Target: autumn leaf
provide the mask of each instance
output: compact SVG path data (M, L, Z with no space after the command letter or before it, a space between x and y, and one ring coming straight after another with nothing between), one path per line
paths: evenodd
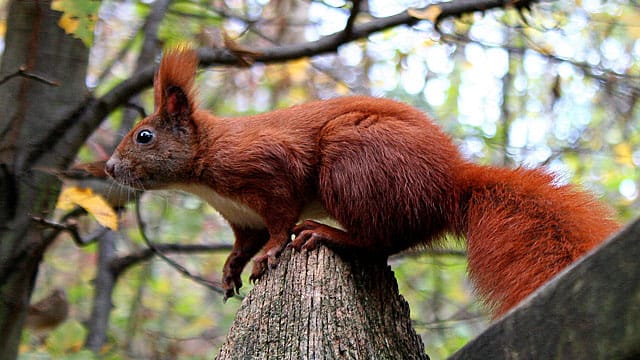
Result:
M613 149L616 156L615 158L617 163L624 165L630 166L634 166L633 157L633 151L632 146L628 143L621 143L616 145L615 145Z
M295 60L290 62L287 67L289 74L290 79L294 82L300 82L304 81L308 79L308 69L310 64L308 58L300 58L302 59Z
M351 89L343 82L337 82L335 86L335 92L340 95L343 96L347 95L351 93Z
M118 226L117 219L117 215L113 209L103 197L94 193L90 188L68 187L63 190L59 196L56 208L63 210L71 210L76 206L80 206L95 218L97 222L103 226L117 231Z
M424 9L415 9L411 8L407 11L409 15L415 18L423 20L427 20L435 24L437 19L442 12L441 6L435 5L431 5Z

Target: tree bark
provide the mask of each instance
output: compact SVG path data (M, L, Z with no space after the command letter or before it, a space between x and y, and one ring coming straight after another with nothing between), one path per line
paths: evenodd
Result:
M85 340L85 347L97 353L104 345L106 341L110 314L113 307L112 300L112 295L117 279L117 275L110 266L117 257L116 250L116 244L117 234L112 231L108 231L99 239L98 246L98 259L96 275L94 282L94 295L90 317L87 323L88 334Z
M66 34L57 24L60 13L51 10L49 1L17 1L10 2L7 20L6 47L2 56L0 78L9 79L0 86L0 191L0 335L0 359L14 359L17 355L21 332L40 261L45 250L54 238L46 229L33 225L32 216L45 216L54 206L59 191L59 179L38 168L60 169L66 166L75 155L82 141L76 146L62 144L54 149L49 141L60 136L58 130L63 125L73 120L73 112L77 110L86 97L85 81L89 50L80 41ZM51 86L53 81L59 86Z
M218 360L233 359L428 359L420 338L411 327L408 304L399 293L395 278L385 260L346 259L340 257L325 247L320 247L317 251L296 253L289 249L285 250L277 267L268 271L244 299L226 340L218 356Z

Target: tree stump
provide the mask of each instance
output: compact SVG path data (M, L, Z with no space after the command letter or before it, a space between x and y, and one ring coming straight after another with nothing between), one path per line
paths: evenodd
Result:
M397 282L386 260L347 259L322 246L316 250L297 252L287 248L282 254L279 265L266 273L244 299L217 359L221 360L230 359L428 359L421 340L411 326L408 304L398 292Z

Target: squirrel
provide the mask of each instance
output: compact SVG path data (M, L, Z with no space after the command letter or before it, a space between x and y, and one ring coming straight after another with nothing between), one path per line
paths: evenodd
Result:
M385 257L413 247L433 245L449 233L467 240L468 271L478 293L495 317L502 315L563 269L600 243L619 228L611 209L572 185L561 184L544 169L510 169L477 165L465 160L450 138L419 109L388 99L356 96L317 101L257 115L221 118L197 107L194 83L198 62L196 51L186 48L176 48L165 52L154 80L155 112L138 123L124 138L105 165L106 172L118 182L137 189L179 189L193 193L207 201L227 220L235 236L234 248L224 264L222 284L226 299L236 293L242 285L240 274L247 263L253 258L252 282L277 263L280 252L289 245L297 249L313 249L321 243L331 248L352 250ZM332 226L312 219L329 218L337 224Z
M66 292L62 289L56 288L44 298L36 303L29 305L27 316L25 322L25 326L36 331L51 330L61 324L67 319L69 312L69 304L67 299Z

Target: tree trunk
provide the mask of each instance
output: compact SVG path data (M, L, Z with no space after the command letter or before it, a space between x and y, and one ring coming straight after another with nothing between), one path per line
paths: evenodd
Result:
M87 323L88 333L85 342L85 347L97 353L106 344L110 313L112 306L112 297L118 276L110 266L117 257L115 246L115 232L109 231L99 239L97 274L94 283L94 297L91 314ZM158 28L167 10L171 0L156 0L153 4L150 15L146 18L143 28L144 40L134 73L140 72L146 67L153 64L155 57L159 51L159 44L157 36ZM112 152L126 133L133 125L134 121L140 114L134 110L126 108L123 117L118 133L122 134L108 151ZM130 102L138 106L142 106L138 94L130 99Z
M117 258L116 249L116 243L117 235L114 231L109 231L99 239L98 248L98 259L96 275L94 282L94 295L90 317L87 323L88 334L85 340L85 347L97 353L104 345L106 341L109 322L110 313L113 307L112 300L112 296L117 280L117 275L110 266L113 260Z
M6 47L3 54L0 72L0 78L8 80L0 86L0 202L0 335L0 359L11 359L17 356L21 332L40 261L45 250L54 238L46 230L33 225L32 216L46 216L53 207L58 194L59 182L50 172L37 170L41 168L59 169L65 167L73 158L84 139L79 139L73 144L55 144L63 131L73 125L73 116L86 97L85 78L88 59L88 50L80 41L66 34L57 24L60 13L50 10L50 1L15 1L11 2L7 19ZM55 82L57 86L48 83Z
M274 269L269 270L244 299L217 359L347 359L428 359L420 338L411 327L408 304L398 292L396 280L385 260L343 259L323 246L316 251L295 253L289 248L282 255L279 265Z

